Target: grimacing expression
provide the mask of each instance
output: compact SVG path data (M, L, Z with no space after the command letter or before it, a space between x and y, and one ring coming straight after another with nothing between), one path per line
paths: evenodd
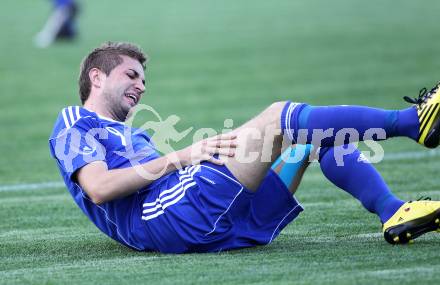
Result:
M106 78L103 88L102 94L105 99L104 100L107 109L113 117L120 121L125 121L130 110L132 108L137 105L145 90L145 80L144 71L142 65L136 60L127 56L120 56L123 60L122 63L115 67Z

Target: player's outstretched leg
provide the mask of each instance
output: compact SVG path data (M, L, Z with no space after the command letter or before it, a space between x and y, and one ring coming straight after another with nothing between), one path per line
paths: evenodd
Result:
M407 102L414 103L412 107L402 110L387 110L358 106L331 106L317 107L302 104L299 108L294 104L287 106L283 112L284 118L282 127L292 141L303 144L313 144L323 146L330 146L346 144L351 142L370 139L379 140L400 136L408 137L431 149L439 145L440 127L440 93L438 84L428 92L424 88L417 99L404 98Z
M403 136L410 138L431 148L439 145L440 125L440 94L438 85L430 91L420 94L419 98L411 101L416 105L403 110L387 110L357 106L340 106L316 107L288 102L277 102L273 104L260 114L240 127L233 131L237 138L236 156L227 160L226 165L241 183L250 190L256 190L271 165L280 154L282 149L283 134L289 138L290 143L311 144L318 146L327 146L343 145L349 142L367 140L380 140L392 137ZM346 140L349 133L349 141Z

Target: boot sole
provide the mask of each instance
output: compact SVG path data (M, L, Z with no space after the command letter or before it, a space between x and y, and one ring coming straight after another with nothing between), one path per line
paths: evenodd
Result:
M435 148L439 145L440 135L440 117L438 117L435 122L431 128L431 129L427 135L426 139L425 137L424 145L429 148Z
M428 232L434 231L438 231L440 228L440 209L438 209L430 214L407 222L402 224L397 225L386 229L384 233L384 237L387 242L391 244L404 244L412 242L416 238Z

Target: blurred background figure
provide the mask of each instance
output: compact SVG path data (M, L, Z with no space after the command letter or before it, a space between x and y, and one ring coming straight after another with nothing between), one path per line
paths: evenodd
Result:
M78 5L77 1L73 0L51 0L53 6L53 10L40 32L35 36L34 41L36 46L41 48L45 48L51 45L54 41L59 40L73 40L77 36L77 32L76 21L78 13Z

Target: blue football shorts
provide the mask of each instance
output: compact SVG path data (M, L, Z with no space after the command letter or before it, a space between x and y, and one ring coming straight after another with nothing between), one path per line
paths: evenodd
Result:
M168 253L205 252L216 252L267 244L271 243L288 224L296 218L303 208L288 190L277 174L270 169L258 190L254 193L243 187L226 167L205 162L200 165L190 166L170 174L150 184L149 191L142 193L140 209L142 222L145 227L142 239L149 243L147 249Z

